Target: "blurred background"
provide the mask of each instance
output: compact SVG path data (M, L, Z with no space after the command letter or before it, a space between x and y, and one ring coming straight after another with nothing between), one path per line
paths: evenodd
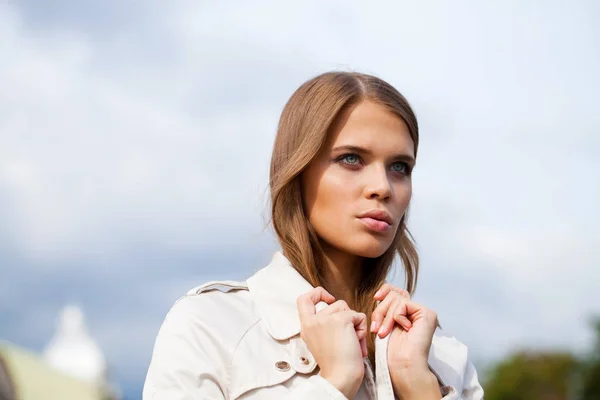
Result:
M488 391L485 399L600 399L600 331L595 321L600 312L600 156L600 115L598 105L600 58L600 3L593 1L372 1L235 2L90 0L0 1L0 364L0 391L3 369L24 398L44 386L45 398L70 398L43 385L44 379L81 391L101 385L104 398L139 399L156 334L167 311L186 290L212 279L243 279L267 264L277 246L270 228L265 229L268 213L268 165L279 114L290 95L304 81L326 70L352 70L374 74L390 82L409 99L419 118L421 139L409 222L423 260L416 298L437 311L443 328L466 343ZM398 272L392 282L402 286L403 276ZM4 379L6 394L12 383Z

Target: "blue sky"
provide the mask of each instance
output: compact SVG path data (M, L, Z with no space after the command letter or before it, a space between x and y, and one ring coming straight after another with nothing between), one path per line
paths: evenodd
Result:
M83 305L91 331L109 358L115 376L133 399L139 393L157 330L168 308L188 289L211 279L243 279L266 263L277 246L269 229L265 230L269 157L279 114L289 95L306 79L332 68L373 73L394 84L411 101L421 124L421 139L410 221L423 260L417 298L438 311L444 327L469 345L474 358L482 365L517 347L586 349L590 339L587 318L600 310L597 291L600 286L600 215L600 115L597 111L597 94L600 87L600 7L594 2L529 1L375 2L340 1L291 3L244 1L226 4L184 1L102 2L61 0L52 2L26 0L0 3L0 338L41 351L53 333L56 314L67 301Z

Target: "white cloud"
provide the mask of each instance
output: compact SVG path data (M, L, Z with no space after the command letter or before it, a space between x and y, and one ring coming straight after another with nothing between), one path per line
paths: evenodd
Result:
M598 29L589 15L592 4L550 5L538 10L528 3L512 1L491 5L398 3L366 7L359 2L301 4L244 2L235 7L184 2L158 8L151 27L136 35L135 23L100 40L84 31L55 27L34 30L13 6L0 5L0 49L0 93L0 193L9 200L1 202L11 225L1 227L1 238L35 265L57 268L62 260L121 256L122 248L144 237L172 252L201 253L207 249L252 248L260 236L270 150L279 113L288 96L303 80L326 69L349 68L379 74L397 86L409 99L419 115L422 135L411 220L423 254L423 278L419 294L442 310L455 334L477 349L479 357L496 356L517 343L576 346L585 336L585 317L599 308L590 300L599 284L599 251L600 164L597 158L599 118L594 105L599 82ZM142 265L131 264L140 284L150 286ZM123 263L115 262L112 268L123 269Z
M13 21L9 45L19 49L17 56L7 61L3 73L7 78L1 95L8 106L3 111L7 118L2 120L3 144L0 150L0 180L15 200L20 223L12 227L21 239L24 251L44 257L69 253L76 246L95 246L104 241L118 241L123 238L113 238L114 231L134 224L169 242L174 230L179 231L173 243L185 242L186 247L198 246L198 239L214 236L212 230L243 229L256 220L252 214L261 200L269 149L277 118L262 107L244 103L243 108L213 110L201 113L200 117L175 109L169 99L148 96L118 85L112 78L96 73L92 67L93 44L62 34L55 38L50 35L41 40L24 36ZM66 43L63 51L46 51L44 46L49 43L51 48Z

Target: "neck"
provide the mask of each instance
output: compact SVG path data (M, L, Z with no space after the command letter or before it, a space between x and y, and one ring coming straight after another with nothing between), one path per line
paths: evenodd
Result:
M330 247L324 248L324 261L325 263L323 272L324 284L328 291L334 296L336 300L344 300L353 310L355 307L355 294L362 277L362 258L357 256L346 253Z

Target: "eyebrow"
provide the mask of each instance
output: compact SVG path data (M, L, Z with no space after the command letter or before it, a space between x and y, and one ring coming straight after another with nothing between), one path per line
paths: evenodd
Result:
M365 154L372 155L372 151L366 148L361 146L351 145L342 145L344 146L333 147L332 152L344 151L348 151ZM410 155L401 153L395 155L391 158L409 163L414 165L415 161L414 157Z

